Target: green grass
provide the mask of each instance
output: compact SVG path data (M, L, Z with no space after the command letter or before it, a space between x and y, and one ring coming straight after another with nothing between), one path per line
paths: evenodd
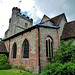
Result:
M8 70L0 70L0 75L35 75L37 74L33 74L29 72L27 72L23 70L22 69L20 74L20 69L10 69Z

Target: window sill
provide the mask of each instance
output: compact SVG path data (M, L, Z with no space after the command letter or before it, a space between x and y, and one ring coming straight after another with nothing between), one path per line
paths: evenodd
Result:
M52 59L52 57L45 57L48 59Z
M50 57L45 57L48 58L52 58Z
M11 58L14 60L16 60L16 58Z
M22 60L29 60L29 58L22 58Z

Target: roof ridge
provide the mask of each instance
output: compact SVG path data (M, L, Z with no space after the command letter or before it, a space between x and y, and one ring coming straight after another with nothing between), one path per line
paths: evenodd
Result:
M50 21L50 18L46 15L44 14L42 18L40 24L42 22L44 17L47 17Z
M66 13L61 13L63 14L60 14L51 18L52 19L57 17L60 16L64 15Z
M56 26L60 24L62 17L65 16L65 13L63 13L61 14L56 16L50 19L52 20L56 23L53 24L56 25Z
M57 26L61 20L63 16L62 14L58 20L58 21L56 25Z
M66 24L70 23L75 22L75 20L65 23Z
M51 18L49 17L48 16L44 14L43 18L45 16L49 19Z

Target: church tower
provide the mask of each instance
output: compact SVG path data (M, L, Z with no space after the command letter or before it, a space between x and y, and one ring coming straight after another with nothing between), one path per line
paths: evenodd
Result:
M23 31L28 28L32 26L33 24L33 19L31 17L31 19L27 16L23 14L22 16L21 11L19 8L15 7L13 7L12 10L12 14L10 19L9 20L9 28L6 32L5 34L5 38L7 38L16 34L22 31Z

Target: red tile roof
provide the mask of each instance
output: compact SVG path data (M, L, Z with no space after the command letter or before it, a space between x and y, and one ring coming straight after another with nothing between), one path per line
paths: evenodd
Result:
M75 21L71 21L73 22L67 22L64 26L64 27L61 38L62 39L75 38Z
M66 23L67 21L66 17L64 13L61 14L56 16L50 19L48 16L44 15L40 23L41 24L43 23L41 23L44 17L47 17L48 19L48 20L44 22L51 21L52 22L54 26L59 26L60 23L63 16L65 17Z
M62 18L64 16L67 23L67 21L64 13L61 14L50 19L53 21L54 21L54 26L58 26L59 25Z
M7 52L7 50L5 45L3 41L0 41L0 52Z

